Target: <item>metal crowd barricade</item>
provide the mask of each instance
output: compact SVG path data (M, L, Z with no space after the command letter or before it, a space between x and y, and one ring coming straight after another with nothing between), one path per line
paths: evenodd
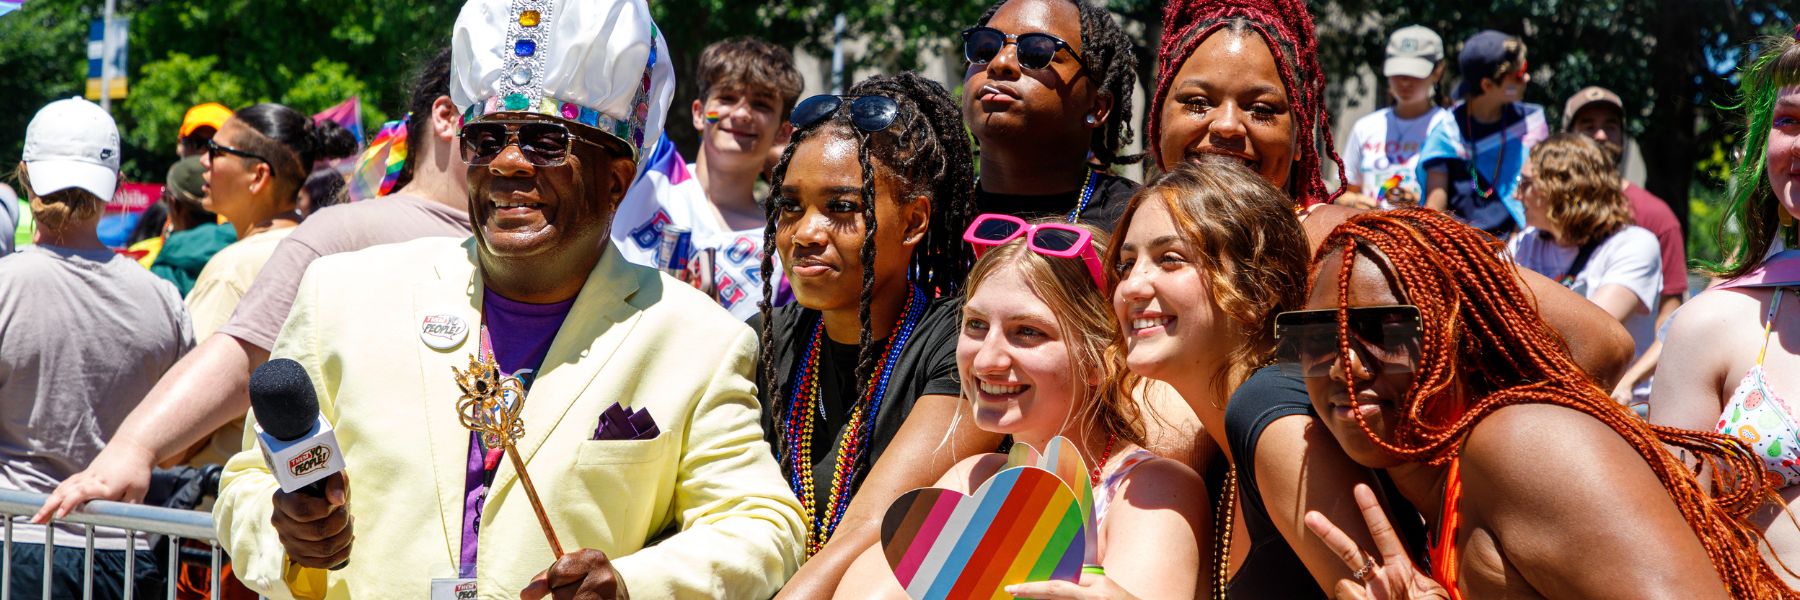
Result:
M125 503L92 501L85 508L55 522L82 526L85 532L84 563L82 598L92 598L95 542L94 528L98 526L127 530L127 548L134 548L139 534L167 535L169 545L165 597L174 600L179 576L180 540L206 540L210 549L211 580L210 587L212 598L217 599L220 593L221 550L215 537L213 517L210 513ZM0 490L0 518L4 519L3 537L0 541L0 600L12 600L11 577L15 523L29 519L48 499L48 495L12 490ZM44 549L42 599L52 598L54 552L77 551L70 547L58 548L54 545L55 527L46 527ZM136 552L125 552L124 599L133 599Z

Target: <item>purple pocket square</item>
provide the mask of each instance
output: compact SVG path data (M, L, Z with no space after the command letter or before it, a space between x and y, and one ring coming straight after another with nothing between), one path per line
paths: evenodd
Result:
M659 435L660 431L647 409L636 409L624 407L617 402L601 413L599 421L593 440L643 440L652 439Z

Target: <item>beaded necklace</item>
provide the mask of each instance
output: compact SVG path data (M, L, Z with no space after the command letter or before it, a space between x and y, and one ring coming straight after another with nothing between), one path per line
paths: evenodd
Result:
M1089 174L1087 178L1080 197L1076 206L1069 214L1066 218L1066 222L1071 223L1077 222L1079 216L1087 207L1095 191L1100 175L1098 170L1088 169Z
M813 473L811 462L815 419L822 417L819 364L823 334L823 318L816 324L807 349L792 380L795 384L780 428L783 434L784 461L790 474L790 487L799 498L808 526L805 555L810 558L821 549L830 538L848 505L852 486L873 435L874 423L894 368L901 353L923 314L926 300L921 288L909 284L909 296L887 344L882 365L870 378L862 398L853 407L844 426L833 471L829 502L821 511L815 504Z
M1482 192L1482 199L1492 199L1497 191L1497 184L1485 186L1481 185L1486 178L1479 172L1474 159L1479 140L1469 140L1470 161L1464 162L1478 191ZM1495 163L1494 177L1496 182L1501 173L1507 153L1507 144L1508 138L1507 127L1501 127L1498 132L1501 137L1499 154ZM1473 118L1465 105L1464 118L1465 128L1472 133L1473 129ZM1501 118L1504 122L1504 107Z
M1211 585L1214 599L1223 600L1227 598L1231 579L1229 571L1232 530L1235 524L1237 485L1235 467L1228 467L1224 486L1220 497L1216 504L1213 520L1215 534L1211 548L1213 575Z

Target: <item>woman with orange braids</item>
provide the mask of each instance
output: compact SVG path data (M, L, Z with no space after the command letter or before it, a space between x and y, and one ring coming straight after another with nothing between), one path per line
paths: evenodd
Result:
M1307 525L1364 578L1337 585L1338 597L1510 597L1751 598L1798 597L1757 554L1757 535L1744 518L1767 492L1758 460L1727 435L1645 425L1582 372L1533 302L1495 240L1438 212L1415 208L1354 216L1332 232L1318 253L1307 309L1278 315L1275 326L1282 364L1304 378L1312 403L1339 444L1359 464L1385 471L1406 500L1421 508L1431 535L1428 566L1417 566L1397 541L1371 490L1359 484L1354 492L1380 553L1369 552L1317 511L1306 516ZM1712 467L1713 497L1664 444L1699 455Z
M1780 500L1767 502L1752 518L1767 539L1767 551L1791 568L1800 569L1800 528L1788 513L1800 510L1800 403L1800 352L1793 341L1800 331L1800 251L1796 249L1795 215L1800 214L1800 38L1782 38L1763 42L1764 52L1740 77L1740 100L1747 117L1740 162L1734 173L1730 207L1723 223L1742 233L1721 238L1721 245L1732 249L1726 261L1704 265L1711 276L1727 280L1693 298L1671 321L1650 400L1649 422L1668 426L1712 430L1739 438L1761 458Z
M1165 10L1157 80L1150 97L1147 147L1163 170L1220 156L1245 165L1289 198L1288 207L1308 207L1301 214L1303 234L1292 239L1228 210L1206 217L1223 222L1237 221L1273 248L1292 243L1302 257L1336 224L1356 211L1324 203L1330 198L1319 168L1327 155L1335 163L1312 19L1302 0L1171 0ZM1243 366L1252 371L1248 378L1200 379L1200 391L1221 383L1219 394L1184 391L1182 400L1201 424L1193 467L1205 475L1221 522L1214 529L1222 533L1212 561L1228 563L1229 582L1213 595L1252 598L1315 598L1356 574L1306 531L1300 516L1317 509L1334 518L1355 518L1357 507L1341 492L1356 484L1378 482L1375 475L1351 461L1318 426L1301 382L1257 361ZM1632 353L1629 334L1601 310L1541 276L1520 275L1547 307L1547 319L1576 343L1570 347L1579 364L1598 377L1611 381L1623 370ZM1228 289L1214 286L1191 298L1159 297L1160 312L1196 314L1239 298L1259 298L1260 288L1234 284ZM1268 331L1270 316L1299 304L1298 295L1287 305L1275 303L1252 310L1240 304L1232 321L1244 331ZM1154 327L1138 329L1127 319L1125 335L1156 334ZM1128 304L1122 293L1115 293L1115 309ZM1137 234L1121 224L1117 237ZM1200 234L1179 226L1182 236Z

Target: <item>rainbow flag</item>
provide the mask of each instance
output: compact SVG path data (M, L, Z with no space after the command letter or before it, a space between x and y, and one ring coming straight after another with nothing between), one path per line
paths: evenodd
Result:
M406 128L410 116L401 120L389 121L383 124L374 138L358 158L350 177L348 193L351 201L359 201L386 195L392 192L407 155Z
M334 106L314 115L313 119L316 123L328 120L334 121L351 132L359 144L365 142L361 123L360 102L359 97L353 96Z

